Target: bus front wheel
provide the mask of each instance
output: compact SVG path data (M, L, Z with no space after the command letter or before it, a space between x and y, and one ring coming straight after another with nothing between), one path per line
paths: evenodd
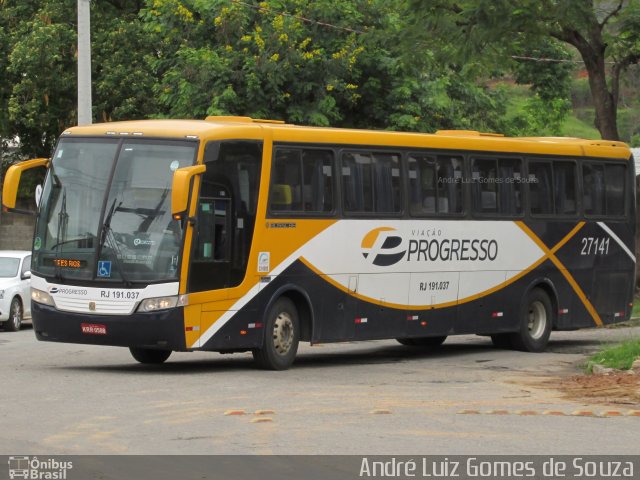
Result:
M534 289L527 295L521 309L520 318L520 330L510 335L510 339L514 348L518 350L532 352L541 352L546 348L551 332L553 315L552 305L548 295L542 289Z
M261 348L252 350L254 359L260 368L272 370L286 370L293 364L298 348L300 332L298 315L296 307L290 299L283 297L276 301L270 309L266 320L264 340Z
M130 351L135 360L143 364L162 364L168 359L172 352L171 350L165 350L142 348L130 347Z

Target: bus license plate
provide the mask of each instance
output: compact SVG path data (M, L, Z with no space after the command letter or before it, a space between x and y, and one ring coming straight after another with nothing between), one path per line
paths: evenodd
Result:
M83 334L106 335L107 333L106 325L99 324L95 324L81 323L81 329Z

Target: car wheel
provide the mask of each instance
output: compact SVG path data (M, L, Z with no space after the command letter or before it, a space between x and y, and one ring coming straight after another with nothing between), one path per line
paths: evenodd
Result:
M9 314L9 319L5 323L5 330L12 331L19 331L22 323L23 317L23 309L21 301L18 297L14 297L11 302Z
M269 311L267 318L264 339L262 347L252 351L254 359L260 368L272 370L284 370L289 368L294 362L299 342L299 322L297 310L293 302L286 297L282 297L275 302Z
M150 349L146 348L142 348L130 347L130 351L135 360L143 364L162 364L168 359L172 352L171 350Z

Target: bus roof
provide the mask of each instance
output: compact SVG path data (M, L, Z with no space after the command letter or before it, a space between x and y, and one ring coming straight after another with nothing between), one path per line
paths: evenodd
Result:
M620 158L629 159L631 154L629 147L623 142L562 137L507 137L500 134L463 130L441 130L434 134L302 126L287 124L281 121L254 119L248 117L216 116L201 120L144 120L104 123L68 128L62 136L138 136L174 138L196 138L206 140L214 138L239 138L262 139L267 128L274 141L303 143L380 146L387 147L446 149L495 152Z

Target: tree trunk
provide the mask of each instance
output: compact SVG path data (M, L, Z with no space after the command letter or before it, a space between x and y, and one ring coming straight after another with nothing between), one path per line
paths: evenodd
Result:
M600 132L602 139L613 140L620 140L617 125L617 106L612 95L607 87L604 65L594 69L590 69L586 61L589 83L595 110L595 126ZM605 63L602 57L598 63Z
M572 45L578 50L583 60L586 69L588 73L590 89L595 109L595 126L599 131L603 139L610 140L620 140L617 125L617 100L612 92L618 92L618 84L614 84L610 91L607 84L607 76L605 60L605 52L607 47L602 38L601 28L594 16L586 38L577 30L570 28L564 28L560 33L554 34L554 37ZM619 82L619 75L612 75L611 80L613 84Z

